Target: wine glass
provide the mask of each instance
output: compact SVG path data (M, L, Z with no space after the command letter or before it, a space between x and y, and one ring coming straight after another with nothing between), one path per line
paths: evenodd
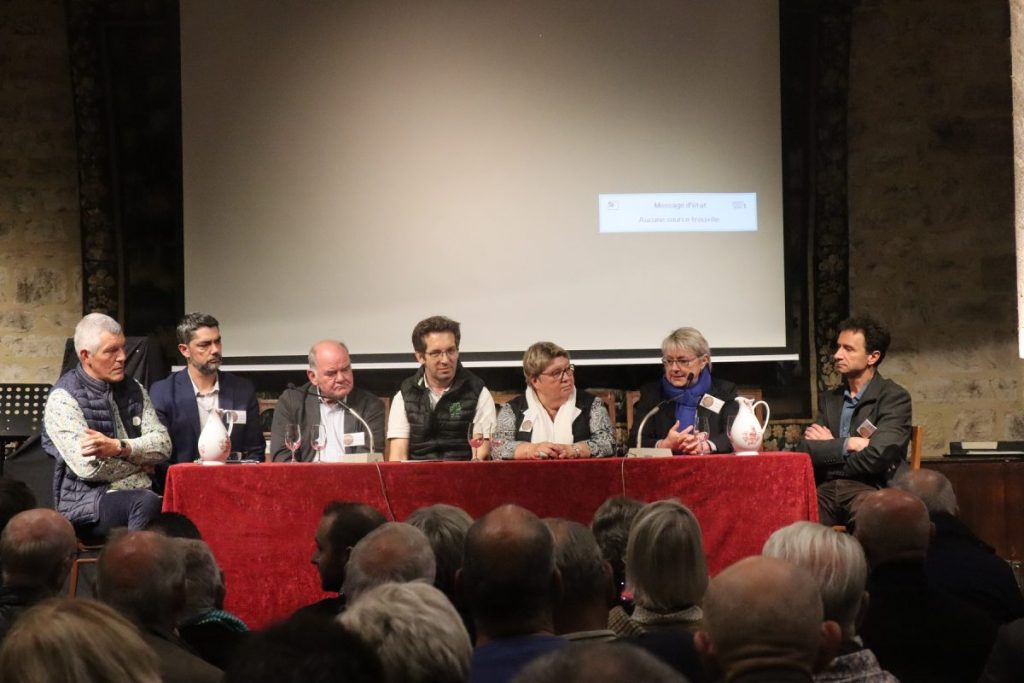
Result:
M298 424L291 423L286 425L284 437L284 442L286 447L291 453L291 457L290 462L295 463L295 453L302 444L301 426Z
M709 420L707 416L697 416L694 427L695 432L698 442L698 453L702 454L711 453L707 446L709 434Z
M310 426L310 445L315 452L313 460L316 462L321 462L321 454L327 445L327 430L325 425L321 424L315 424Z
M472 459L477 461L477 452L484 442L484 436L483 425L479 425L476 423L471 423L467 431L467 439L471 449Z

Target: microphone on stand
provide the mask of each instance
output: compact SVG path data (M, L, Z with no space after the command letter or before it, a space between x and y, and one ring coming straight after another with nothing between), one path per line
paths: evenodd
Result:
M323 397L318 391L313 391L299 387L291 382L287 384L286 389L299 392L305 395L317 397L336 402L355 417L361 423L364 428L369 440L369 454L375 453L374 448L374 439L372 430L368 424L360 414L349 406L343 399L339 398L332 399ZM343 454L345 446L341 443Z
M643 448L641 445L643 432L646 422L658 412L664 405L674 402L674 398L669 398L661 401L648 411L641 420L638 430L638 433L635 447L626 455L636 457L666 457L672 455L671 449L663 448ZM694 380L694 372L688 373L686 385L689 385Z

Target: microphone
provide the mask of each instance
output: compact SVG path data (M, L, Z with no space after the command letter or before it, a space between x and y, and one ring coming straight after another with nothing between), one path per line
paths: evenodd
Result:
M660 449L658 448L646 449L641 446L643 432L646 422L652 417L665 405L676 400L672 398L668 398L661 401L648 411L641 420L639 427L634 453L638 455L645 454L648 450L651 454L644 457L653 457L657 451L669 450L669 456L671 453L670 449ZM694 379L694 374L692 371L687 374L687 380L686 384L689 385Z
M368 424L360 414L354 410L341 398L337 398L331 399L326 399L337 403L355 417L364 427L369 439L369 453L374 453L374 439L372 430ZM311 391L297 386L293 383L289 382L286 387L286 390L296 391L305 395L323 398L319 391ZM341 445L344 453L344 444Z

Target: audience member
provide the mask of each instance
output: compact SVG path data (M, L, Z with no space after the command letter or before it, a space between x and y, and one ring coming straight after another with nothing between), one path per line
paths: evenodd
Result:
M347 599L342 589L346 573L346 565L353 547L370 532L387 521L381 513L371 506L362 503L333 501L325 507L315 534L315 550L311 558L320 576L322 591L339 593L336 597L326 598L298 610L331 618L345 609Z
M30 607L58 593L62 587L77 553L77 541L72 525L56 511L44 508L37 508L18 513L12 517L0 536L0 563L3 575L3 585L0 589L0 640L4 637L17 618Z
M553 606L560 594L560 579L555 563L553 541L550 531L533 513L514 505L503 505L477 520L467 534L463 569L459 576L459 587L466 598L475 621L477 638L470 674L471 683L504 683L511 680L525 664L541 654L567 645L568 641L554 635Z
M248 632L246 624L233 614L224 610L225 589L223 579L223 574L207 544L201 540L176 539L185 565L186 587L186 602L178 621L178 632L182 639L205 660L219 668L224 669L241 643L246 639Z
M381 659L387 683L462 683L467 680L472 652L472 645L461 618L447 597L435 587L421 582L406 583L386 583L367 590L338 618L339 622L374 648Z
M60 378L51 391L44 410L42 447L55 460L54 479L54 507L75 525L87 527L90 532L102 535L117 527L141 529L160 511L161 498L151 490L152 482L149 473L155 465L166 460L171 450L171 442L167 430L160 421L146 391L138 381L125 375L125 338L119 324L107 315L92 313L83 318L75 327L74 344L80 363Z
M577 644L541 656L525 667L515 679L514 683L684 683L688 680L648 653L626 645L592 644Z
M154 532L142 531L129 531L116 536L107 542L99 556L97 571L97 589L99 598L116 609L137 625L143 638L156 653L159 660L163 683L219 683L223 672L196 655L176 633L175 628L185 603L186 581L184 562L175 540Z
M157 466L157 479L162 485L168 465L194 461L199 458L199 438L209 419L223 419L218 411L229 410L244 415L245 420L233 425L230 437L230 451L242 453L244 457L262 462L266 446L260 423L258 403L253 382L238 375L220 370L222 362L222 341L218 320L207 313L194 312L186 315L179 321L176 330L178 349L186 363L186 368L152 384L150 391L153 405L162 423L166 426L172 441L172 451L167 463Z
M625 571L624 561L630 526L637 513L642 509L643 503L635 499L624 496L615 496L608 499L597 509L591 522L591 528L605 560L609 562L613 571L613 577L616 593L616 605L612 610L609 617L610 622L624 623L633 610L632 596L626 594Z
M157 532L169 537L187 539L202 540L201 534L192 520L183 514L175 512L161 512L146 525L145 530Z
M841 631L841 641L838 655L814 679L819 682L842 683L899 683L895 677L881 669L874 654L862 644L856 632L865 615L868 605L868 596L865 590L868 570L863 551L859 543L852 537L816 523L802 521L796 522L773 533L764 546L763 555L787 561L807 570L816 581L821 594L825 620L837 622Z
M1024 616L1024 599L1009 565L995 553L994 549L976 536L958 517L959 510L955 493L951 483L942 473L927 468L905 472L892 483L893 487L906 491L920 498L926 506L935 531L930 541L925 562L925 569L931 586L951 594L982 609L996 622L1005 623Z
M890 333L879 322L868 317L851 317L841 323L833 357L836 371L844 377L841 385L829 391L820 393L816 422L806 429L799 450L810 454L818 484L817 495L821 522L827 526L844 524L852 528L859 503L864 495L884 486L904 466L910 436L912 411L910 394L900 385L882 376L878 371L890 344Z
M872 602L860 631L864 642L876 655L881 666L892 673L902 682L975 681L981 673L995 637L995 624L980 610L930 586L925 571L924 564L932 528L925 505L915 496L897 489L884 489L865 496L860 505L855 535L862 545L871 569L867 587Z
M663 500L648 504L637 514L630 529L625 560L627 585L633 592L635 607L628 624L611 624L612 628L624 636L653 630L694 631L699 627L702 616L701 602L708 583L708 573L699 523L691 511L676 500Z
M977 683L1019 683L1024 671L1024 619L1019 619L1010 623L1002 625L999 629L996 641L991 652L983 674Z
M271 430L271 453L274 461L283 462L291 460L291 454L285 443L285 432L288 424L298 424L303 438L295 454L296 461L311 462L319 455L308 436L314 425L325 425L327 443L318 457L338 462L344 453L367 453L371 446L363 425L352 415L353 411L365 420L371 430L374 449L381 453L384 448L384 406L379 398L367 390L357 387L347 346L337 340L323 340L313 345L308 354L307 382L300 387L286 389L280 396L274 412Z
M561 577L562 590L558 601L554 604L553 615L554 632L570 641L579 642L603 642L616 640L616 633L607 628L608 612L614 600L614 588L612 584L611 567L602 557L592 532L581 524L562 519L546 519L545 523L553 535L556 567Z
M162 683L157 657L128 620L104 604L86 599L54 598L41 603L26 612L12 630L0 649L0 680L13 683Z
M807 571L788 562L770 557L757 556L744 559L724 570L711 581L704 602L704 628L696 634L696 644L706 659L709 670L721 674L729 683L782 682L812 681L812 672L833 658L840 639L839 626L831 621L825 621L821 597L816 582Z
M312 613L298 613L285 621L253 634L240 649L226 672L223 683L380 683L385 680L380 661L370 646L338 624Z
M437 504L417 509L406 519L407 523L421 530L427 537L435 556L436 570L434 585L446 595L460 614L472 640L476 638L472 619L465 604L455 589L456 575L462 567L464 554L465 536L473 521L469 514L460 508L445 504Z
M474 455L466 437L472 424L485 433L496 423L494 399L480 378L458 361L461 330L459 322L443 316L433 316L417 323L412 333L412 343L420 369L404 381L392 400L387 429L390 460L470 460ZM474 453L478 459L487 459L490 454L490 443L488 438Z
M21 512L37 507L36 497L25 482L0 476L0 531L2 531L13 516Z
M357 543L353 549L347 565L343 591L350 603L354 603L362 593L369 589L387 582L400 582L420 581L433 584L436 573L436 565L434 555L426 536L416 528L406 523L389 522L373 530Z

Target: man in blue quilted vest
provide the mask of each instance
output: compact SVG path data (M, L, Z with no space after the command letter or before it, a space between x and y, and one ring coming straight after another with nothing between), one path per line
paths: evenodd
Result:
M142 528L160 512L162 499L151 490L151 474L156 464L166 461L171 451L171 441L166 429L159 420L146 391L138 381L125 376L125 338L119 323L104 314L92 313L85 316L75 328L74 345L80 361L78 366L61 377L52 389L45 408L42 441L44 450L56 460L53 485L55 508L77 527L97 535L104 535L116 527Z

